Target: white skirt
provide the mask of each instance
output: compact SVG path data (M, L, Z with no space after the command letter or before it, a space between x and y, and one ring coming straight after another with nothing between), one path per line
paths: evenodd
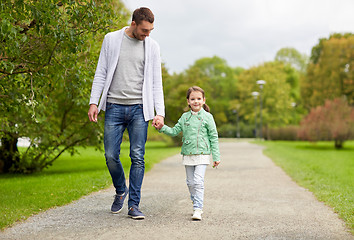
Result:
M203 155L199 154L201 155L183 155L182 159L182 163L183 165L192 166L203 164L210 165L211 155Z

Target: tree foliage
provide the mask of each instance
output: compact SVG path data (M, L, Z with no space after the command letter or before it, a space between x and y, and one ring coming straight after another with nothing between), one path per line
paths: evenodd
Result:
M168 75L167 72L164 76L163 82L165 97L166 117L165 122L169 125L174 125L177 121L183 112L188 110L186 95L188 88L195 85L199 86L205 90L206 103L210 106L211 111L218 126L232 122L235 117L231 109L234 109L233 101L237 96L237 76L244 70L241 68L233 68L229 67L224 59L223 59L216 56L208 58L202 58L198 60L186 70L180 74ZM181 139L173 138L176 143Z
M203 58L196 61L193 65L183 72L179 74L175 74L164 79L164 91L166 96L165 101L167 111L166 121L172 123L176 123L181 114L186 110L187 104L186 95L188 88L194 85L199 86L205 90L206 98L206 102L209 106L217 124L222 124L228 122L232 116L229 109L234 107L230 105L231 101L236 98L237 86L237 77L242 70L241 68L234 69L228 66L225 60L215 56L211 58Z
M97 128L88 122L87 117L88 100L93 76L102 39L102 34L119 26L118 22L125 23L128 18L128 12L120 1L101 0L96 2L92 0L80 1L49 1L5 0L0 2L0 100L0 111L5 114L0 115L0 136L1 140L0 155L0 171L29 172L39 171L50 164L64 151L69 150L74 153L74 147L80 144L87 144L91 136L101 135ZM31 145L24 151L19 152L16 145L19 137L28 137ZM91 138L92 143L97 143L101 138Z
M335 140L335 148L342 148L344 141L350 139L354 139L354 108L350 106L345 98L337 98L333 100L327 100L323 106L318 106L312 109L310 113L302 120L300 128L298 132L298 136L300 139L312 141L331 140Z
M262 99L262 118L263 126L273 127L274 126L283 126L291 122L293 117L291 103L297 101L292 93L292 81L297 81L295 70L290 66L277 61L274 62L268 62L244 71L240 74L238 84L238 100L241 105L239 113L244 120L254 123L256 113L257 119L259 112L259 97L255 100L251 94L254 91L260 92L260 87L256 84L257 80L265 80L266 82L260 95Z
M285 64L290 64L293 68L302 73L304 73L306 70L308 62L308 57L304 54L302 54L294 48L282 48L276 53L275 60L278 61L282 62Z
M350 104L354 105L354 38L354 34L333 34L327 39L320 39L318 44L312 48L311 61L307 70L307 75L303 80L301 84L301 94L304 105L309 109L316 106L323 105L326 99L334 99L339 97L346 96Z

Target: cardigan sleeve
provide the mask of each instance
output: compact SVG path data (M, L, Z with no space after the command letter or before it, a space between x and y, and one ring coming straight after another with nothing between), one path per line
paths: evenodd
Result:
M213 117L212 114L209 114L207 126L208 136L210 142L212 157L213 157L213 161L220 161L220 155L218 139L218 134L215 122Z
M98 105L99 100L105 84L107 71L107 60L108 62L107 55L107 48L109 35L107 34L104 39L102 45L98 61L94 78L92 85L90 101L90 104L94 104Z
M154 107L157 115L159 115L165 117L165 112L164 99L162 81L162 76L161 61L160 50L159 46L155 41L154 43L153 56L152 56L154 60L153 63L153 87Z
M169 127L166 125L165 125L158 131L161 132L169 136L173 136L172 137L176 136L181 132L183 131L182 126L183 126L182 121L182 117L181 117L173 128Z

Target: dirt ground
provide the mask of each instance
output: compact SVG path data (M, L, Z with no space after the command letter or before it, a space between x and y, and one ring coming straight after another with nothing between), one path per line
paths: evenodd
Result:
M114 189L110 188L87 196L66 206L52 209L32 217L0 233L0 239L160 239L304 239L338 239L342 240L354 238L345 227L344 222L328 207L315 199L312 193L296 184L278 167L268 158L262 154L262 147L242 141L238 142L220 142L221 157L222 162L218 170L208 166L205 178L205 189L204 212L202 221L191 221L192 207L185 181L185 171L181 163L181 156L177 155L169 158L154 166L152 170L145 175L142 191L142 197L140 208L146 216L146 220L133 220L127 216L127 199L121 214L110 214L110 207L113 200Z

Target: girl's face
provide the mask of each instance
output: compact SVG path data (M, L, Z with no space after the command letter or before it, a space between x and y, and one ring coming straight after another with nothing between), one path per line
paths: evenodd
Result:
M199 112L202 108L205 103L205 98L204 98L202 93L198 91L193 91L192 93L191 91L189 98L187 100L188 104L194 112Z

